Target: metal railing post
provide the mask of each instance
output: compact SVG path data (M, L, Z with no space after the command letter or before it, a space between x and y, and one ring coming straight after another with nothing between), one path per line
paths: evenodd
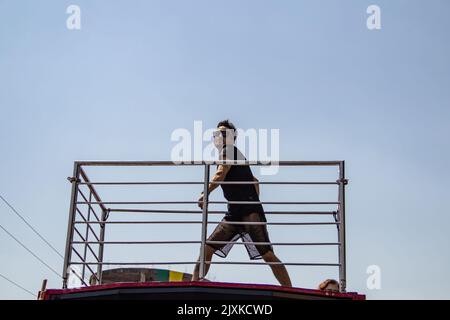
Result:
M63 288L67 288L67 285L69 273L69 267L71 262L72 250L72 245L74 229L74 224L76 213L77 204L76 206L77 199L80 168L79 163L75 162L74 165L73 176L68 179L72 184L71 196L69 214L67 234L65 251L62 277L63 279Z
M345 185L347 184L347 180L345 178L345 162L341 161L339 165L339 203L338 217L339 221L338 230L338 239L340 244L339 247L339 268L340 288L341 292L345 292L347 283L346 282L346 249L345 214Z
M103 265L101 263L103 262L104 248L105 232L105 228L106 224L104 223L100 223L100 239L98 255L98 259L100 263L97 267L97 272L98 284L102 284L102 269ZM107 218L108 214L107 212L102 210L101 222L105 222Z
M202 219L201 242L200 259L199 278L202 279L205 277L205 250L207 234L207 229L208 221L207 217L208 213L208 203L209 191L208 193L209 185L210 164L205 164L204 171L204 183L203 200Z

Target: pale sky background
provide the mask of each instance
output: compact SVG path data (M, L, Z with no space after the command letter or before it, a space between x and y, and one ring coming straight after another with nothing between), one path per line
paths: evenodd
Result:
M179 128L193 129L194 120L202 120L205 127L211 127L224 118L229 118L240 128L280 129L280 159L285 160L345 160L350 183L347 190L348 290L367 294L368 299L419 298L450 298L448 291L450 262L448 228L450 221L449 207L445 202L449 189L450 47L448 39L450 3L446 0L260 1L198 1L105 1L32 1L0 0L0 193L63 253L65 244L70 190L66 177L72 175L73 160L170 160L172 130ZM49 288L61 288L61 281L0 229L0 273L36 293L43 278L49 278ZM118 257L126 261L196 260L198 246L181 245L172 247L106 248L105 258L110 261ZM201 170L173 168L175 170L87 170L94 180L201 180ZM103 187L104 200L196 200L200 186L170 189L147 187L123 190ZM39 240L11 211L4 203L0 201L0 223L60 273L63 261ZM198 227L141 227L108 230L109 239L198 240L200 236ZM277 284L267 266L237 267L214 265L209 276L213 280ZM335 241L333 228L324 231L299 227L274 227L269 228L271 241ZM334 188L321 194L314 188L292 187L285 190L264 186L261 200L335 200ZM276 246L275 251L283 261L335 261L335 251L327 249ZM337 270L330 268L287 267L296 287L314 287L325 278L337 276ZM302 169L281 173L274 177L258 176L262 179L335 179L332 171L307 171ZM370 32L366 27L366 7L377 3L382 9L382 30ZM80 5L82 12L82 28L78 32L66 29L66 8L71 4ZM0 299L30 299L29 295L0 278ZM367 267L375 264L381 267L381 290L370 290L366 287ZM234 246L228 260L248 261L242 246ZM169 266L175 270L191 272L192 266ZM281 221L269 215L269 221ZM221 200L220 191L213 196Z

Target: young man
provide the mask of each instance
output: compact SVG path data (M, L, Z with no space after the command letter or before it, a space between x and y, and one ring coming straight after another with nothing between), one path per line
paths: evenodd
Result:
M225 222L267 222L262 204L233 204L228 204L228 211L224 217L207 240L212 241L225 241L229 244L205 244L205 261L210 262L214 254L225 258L235 242L240 238L245 242L270 242L267 229L265 224L247 225L229 224ZM226 120L218 123L217 129L214 133L214 144L220 151L220 160L246 160L242 153L235 147L236 129L230 121ZM229 181L258 181L253 175L249 165L218 165L217 170L213 177L211 182ZM244 201L259 202L259 184L221 184L224 196L229 201ZM266 262L281 262L274 254L272 245L262 245L244 244L251 260L262 259ZM276 278L282 286L292 287L291 282L285 266L281 264L269 264ZM192 281L199 281L199 263L197 263L193 273ZM218 184L210 183L208 189L209 193L216 189ZM199 199L199 207L203 208L203 192ZM209 269L210 264L205 263L205 276Z

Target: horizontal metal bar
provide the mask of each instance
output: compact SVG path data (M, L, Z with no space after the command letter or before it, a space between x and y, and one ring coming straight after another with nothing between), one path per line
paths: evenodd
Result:
M130 182L89 182L91 183L81 182L78 184L83 185L200 185L204 183L202 182L182 181L165 181L167 182L161 181L148 182L146 181L138 182L134 182L128 181Z
M221 223L225 224L236 225L293 225L291 226L298 225L302 226L317 225L336 225L340 223L338 222L250 222L230 221L211 221L207 223L216 224Z
M277 181L212 181L209 183L213 184L222 185L246 185L250 184L250 185L254 184L265 185L338 185L338 182L334 181L335 182L331 182L323 181L324 182L316 181L318 182L310 181L283 181L285 182Z
M170 213L191 214L202 214L202 210L174 210L152 209L140 209L118 208L118 209L110 208L110 213L116 212L129 213L154 213L159 214L159 213L163 214ZM226 211L208 211L208 214L222 214L226 213Z
M199 221L116 221L96 222L91 222L75 221L74 224L85 224L89 223L100 224L200 224L203 222Z
M197 201L130 201L120 202L112 201L104 202L106 201L100 202L96 202L80 201L82 202L77 202L77 204L106 204L110 205L119 204L133 204L137 205L152 204L196 204L199 202Z
M280 182L264 181L266 182L258 181L260 182L254 181L211 181L210 184L225 185L251 185L255 184L266 185L338 185L338 182L293 182ZM80 182L79 185L202 185L204 182L182 181L157 181L149 182L145 181L137 182L130 182Z
M325 266L335 267L340 266L340 264L328 263L304 263L282 262L250 262L228 261L210 261L212 262L205 261L206 264L219 264L242 265L279 265L302 266ZM182 265L189 264L194 265L199 262L189 261L186 262L182 261L170 261L166 262L87 262L83 263L81 262L71 263L77 265L94 265L98 264L105 265Z
M309 202L287 201L209 201L208 204L241 204L245 205L262 204L274 204L293 205L297 204L306 205L336 205L340 203L338 202Z
M222 261L205 261L206 264L217 264L244 265L268 265L266 264L273 265L280 265L301 266L325 266L336 267L340 266L340 264L332 263L302 263L280 262L244 262Z
M70 264L77 265L106 265L174 265L191 264L195 264L198 262L189 262L170 261L166 262L73 262Z
M288 202L280 201L282 202L272 201L209 201L208 204L240 204L244 205L263 204L274 204L293 205L297 204L306 205L335 205L339 204L339 201L329 202L295 202L297 201ZM118 204L133 204L137 205L154 204L198 204L198 201L142 201L114 202L116 201L104 202L106 201L101 202L93 201L95 202L83 201L79 202L76 202L76 204L107 204L111 205Z
M207 223L221 223L225 224L246 225L263 225L284 226L311 226L315 225L319 226L324 225L335 225L340 223L338 222L252 222L230 221L210 221Z
M219 223L235 225L338 225L340 222L250 222L228 221L208 221L207 224L219 224ZM116 221L96 222L98 221L91 222L79 221L75 221L74 224L201 224L203 221Z
M202 211L198 210L164 210L160 209L156 210L152 209L130 209L124 208L112 209L112 208L108 210L111 212L134 213L169 213L192 214L202 214ZM308 215L331 215L336 214L336 211L265 211L265 214L287 214ZM208 214L226 214L228 211L216 211L212 210L212 211L208 210Z
M76 161L75 164L81 166L198 166L207 164L210 165L218 165L222 164L231 165L244 165L267 166L273 165L284 166L339 166L343 162L342 160L334 161L280 161L268 163L259 161L234 161L190 161L178 163L171 161Z
M340 243L307 243L287 242L278 243L266 242L247 242L243 241L241 242L237 241L233 243L235 244L244 245L248 244L255 245L291 245L296 246L294 245L307 246L325 246L340 245ZM227 244L231 242L225 241L206 241L207 244Z
M73 241L72 244L132 244L197 244L202 242L200 241ZM281 243L263 242L239 242L237 241L233 244L241 244L246 245L244 244L261 245L302 245L309 246L307 245L317 246L322 245L326 246L337 245L341 245L338 243L308 243L286 242ZM207 244L227 244L231 242L225 241L206 241Z
M200 241L73 241L72 244L124 244L198 244L202 242Z

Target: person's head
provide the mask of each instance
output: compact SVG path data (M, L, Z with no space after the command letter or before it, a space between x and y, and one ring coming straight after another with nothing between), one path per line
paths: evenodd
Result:
M220 148L224 146L222 145L231 145L235 143L237 132L235 127L228 119L226 120L220 121L217 125L217 129L213 134L214 139L214 143L217 148Z

